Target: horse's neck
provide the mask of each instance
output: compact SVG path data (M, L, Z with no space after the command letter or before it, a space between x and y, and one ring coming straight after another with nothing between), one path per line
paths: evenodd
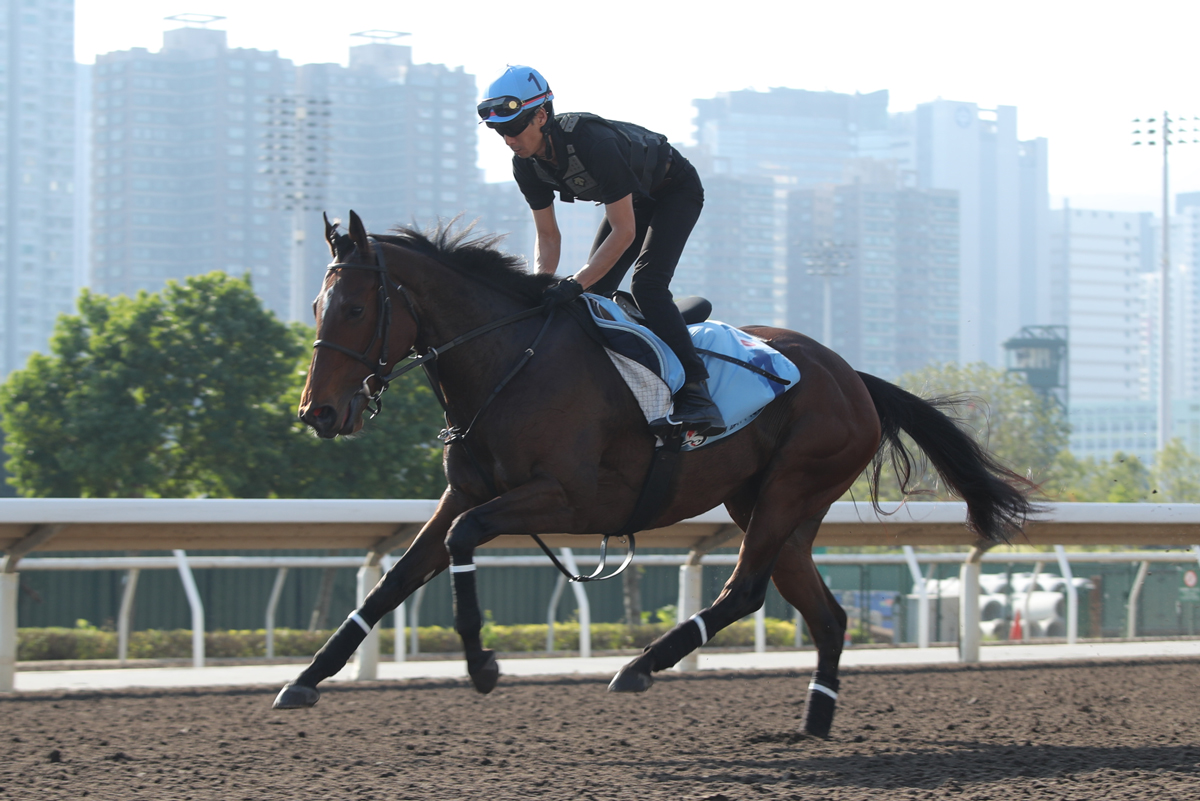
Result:
M518 361L544 321L539 315L530 319L501 327L464 342L437 359L435 371L447 402L457 417L473 413ZM519 313L527 308L516 300L483 286L460 281L452 288L448 282L426 285L424 293L421 346L437 348L488 324ZM455 419L455 424L466 424L470 421Z

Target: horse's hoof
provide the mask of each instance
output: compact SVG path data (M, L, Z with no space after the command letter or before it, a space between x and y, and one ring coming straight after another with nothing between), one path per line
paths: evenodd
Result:
M469 664L469 674L476 691L482 694L488 694L496 687L500 674L499 667L493 650L483 650L484 658L480 667L471 669Z
M832 726L836 705L834 700L823 694L812 692L808 699L804 733L810 736L821 739L828 739Z
M639 665L639 660L635 660L622 668L611 681L608 687L608 692L631 693L638 693L647 691L652 685L654 680L650 672Z
M280 691L273 704L273 709L286 709L311 708L317 703L321 694L314 688L298 684L290 681Z

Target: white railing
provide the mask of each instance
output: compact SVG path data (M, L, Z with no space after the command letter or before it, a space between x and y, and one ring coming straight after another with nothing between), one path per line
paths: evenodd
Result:
M139 571L176 569L181 576L191 611L193 631L193 664L200 668L204 663L204 608L191 572L200 569L273 569L277 571L265 614L267 657L274 657L275 612L290 569L317 568L364 568L361 556L189 556L182 550L171 556L145 556L26 558L20 563L23 570L87 571L100 570L127 571L118 620L118 660L126 662L128 637ZM1074 644L1078 635L1078 598L1069 563L1141 563L1127 606L1127 637L1135 636L1139 596L1150 563L1182 563L1200 560L1200 546L1193 546L1192 552L1164 551L1068 552L1060 545L1053 550L1068 592L1067 641ZM963 564L970 555L966 552L918 553L909 545L900 553L814 554L817 565L906 565L911 571L918 600L917 646L929 648L931 611L926 575L921 572L919 565ZM405 661L407 654L420 652L416 635L424 587L396 610L395 661ZM585 584L571 583L580 625L580 656L591 656L591 615ZM550 567L543 554L500 556L476 555L475 562L480 568ZM985 553L980 562L1009 564L1036 562L1033 584L1048 553ZM547 652L555 650L554 623L566 580L560 573L547 608ZM651 554L636 556L631 566L689 566L688 554ZM580 565L598 565L598 556L575 554L571 549L561 548L561 559L568 568L578 574ZM762 607L754 615L755 651L766 651L765 615ZM707 554L699 558L699 566L736 565L738 554ZM372 659L370 646L361 649L370 663L378 660L376 642ZM376 581L358 587L359 604ZM388 556L377 570L384 573L396 559ZM407 643L403 630L406 616L412 640ZM1024 620L1029 621L1029 609L1024 608ZM962 637L967 640L969 629L963 628ZM359 673L365 667L360 653ZM978 608L978 583L975 604Z

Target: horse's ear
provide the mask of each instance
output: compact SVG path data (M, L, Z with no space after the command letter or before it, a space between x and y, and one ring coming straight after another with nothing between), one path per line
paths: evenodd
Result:
M323 216L325 227L325 238L331 251L331 255L336 259L337 258L336 245L336 239L338 226L337 222L331 223L327 215L324 211Z
M349 211L349 219L348 234L355 245L361 257L366 258L370 251L370 247L367 239L368 235L362 222L358 215L352 210Z

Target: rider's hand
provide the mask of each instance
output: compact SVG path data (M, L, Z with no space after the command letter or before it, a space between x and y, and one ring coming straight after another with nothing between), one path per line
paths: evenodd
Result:
M552 307L562 306L569 303L583 294L584 289L580 283L572 277L562 279L548 287L543 293L543 299L546 304Z

